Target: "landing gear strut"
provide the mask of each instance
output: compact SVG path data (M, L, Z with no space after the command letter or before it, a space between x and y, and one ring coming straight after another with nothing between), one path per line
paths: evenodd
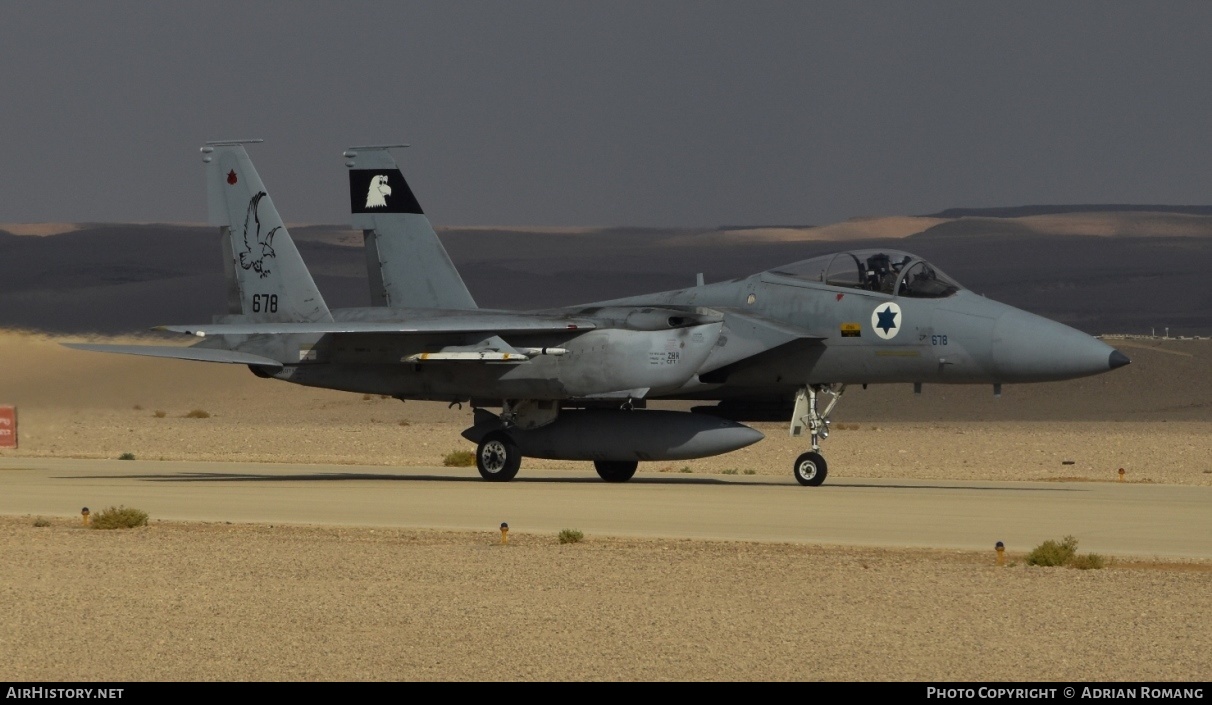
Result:
M824 482L827 474L827 463L819 451L819 442L828 437L829 416L845 390L845 385L809 385L800 389L797 393L790 429L791 437L800 437L806 428L810 433L812 451L799 455L793 467L793 473L799 484L807 486L818 486ZM822 393L831 397L823 410L818 410L818 397Z

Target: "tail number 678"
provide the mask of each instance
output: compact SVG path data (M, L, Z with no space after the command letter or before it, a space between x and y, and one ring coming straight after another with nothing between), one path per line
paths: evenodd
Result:
M252 298L252 311L255 313L263 312L276 313L278 309L278 296L275 294L254 294Z

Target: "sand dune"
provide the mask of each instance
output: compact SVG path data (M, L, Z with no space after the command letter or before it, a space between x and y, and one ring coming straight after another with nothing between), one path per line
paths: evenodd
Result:
M1212 317L1203 297L1212 263L1212 217L1138 213L959 219L899 218L862 219L818 228L657 229L649 228L439 229L442 240L476 300L488 308L529 309L573 305L684 287L702 272L707 283L743 276L849 247L890 247L924 256L973 291L1092 333L1144 332L1169 325L1176 335L1212 335ZM221 254L215 230L200 226L96 224L50 237L22 237L0 232L0 328L22 327L63 332L100 331L116 334L168 323L203 322L226 310ZM291 233L330 308L369 305L369 291L361 234L342 226L296 226ZM1160 237L1167 232L1200 233L1203 237ZM1050 224L1086 235L1047 232Z
M1030 216L1010 219L962 218L961 222L969 223L975 228L989 221L994 225L1003 225L1008 221L1027 231L1042 235L1111 237L1122 236L1145 237L1208 237L1212 224L1212 219L1207 216L1169 213L1068 213L1064 214Z
M74 223L10 223L8 224L0 224L0 231L4 231L14 235L23 236L49 236L72 232L80 229L81 225Z
M721 237L741 239L748 241L777 242L826 241L844 242L853 240L890 239L904 238L923 231L945 221L944 219L906 216L855 218L840 223L808 228L762 228L730 229L719 231Z

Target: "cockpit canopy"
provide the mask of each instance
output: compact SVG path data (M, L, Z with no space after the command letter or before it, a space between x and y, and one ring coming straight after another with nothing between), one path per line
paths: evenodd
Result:
M950 296L963 287L921 258L901 251L872 249L844 252L809 259L774 269L771 273L834 286L880 292L892 295L919 298L941 298Z

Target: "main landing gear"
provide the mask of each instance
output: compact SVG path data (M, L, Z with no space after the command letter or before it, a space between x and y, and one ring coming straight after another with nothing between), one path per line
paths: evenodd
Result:
M800 437L806 428L811 435L812 451L804 453L797 458L793 467L793 473L797 481L803 486L820 486L827 477L827 464L824 458L819 452L819 441L828 437L829 415L845 391L845 385L809 385L798 390L789 431L792 437ZM830 397L823 411L818 410L818 397L821 393Z
M561 412L558 403L550 401L522 400L503 400L501 413L497 416L483 409L477 409L473 428L487 426L492 429L482 436L464 434L470 441L479 438L475 454L477 469L484 480L496 482L507 482L515 478L521 465L523 454L512 434L535 430L555 422ZM638 469L638 460L598 460L593 462L600 479L610 483L623 483L632 479ZM622 405L623 409L632 409L633 402L630 398Z
M522 456L520 451L516 445L506 433L499 431L494 431L484 436L477 448L476 457L477 468L483 479L490 481L506 482L512 480L517 474L521 464Z

